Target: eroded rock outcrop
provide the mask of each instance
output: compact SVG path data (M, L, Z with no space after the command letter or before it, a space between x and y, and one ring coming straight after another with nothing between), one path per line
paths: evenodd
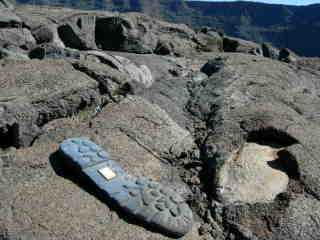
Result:
M25 147L30 145L34 139L38 136L40 131L38 127L53 119L66 116L75 113L84 106L92 104L99 95L97 82L84 75L79 72L74 70L72 66L63 60L53 62L48 60L39 62L38 60L26 61L1 60L1 72L7 73L0 76L1 92L0 105L1 103L1 123L0 127L1 131L1 145L8 146Z
M259 204L244 204L244 202L255 202L260 191L254 191L254 185L258 179L264 175L262 169L253 170L250 165L245 168L244 163L238 165L235 161L229 172L225 170L226 164L230 167L229 160L234 159L246 160L240 151L235 159L235 154L241 149L246 148L246 143L268 146L263 148L282 148L274 165L270 163L270 167L280 170L273 178L280 177L277 187L283 186L277 192L284 191L287 182L285 175L289 177L286 201L294 201L297 195L311 196L315 199L319 199L319 182L315 180L319 170L317 158L320 149L317 145L317 139L319 135L319 122L317 118L309 117L320 110L319 108L314 108L313 104L320 100L316 95L319 90L319 74L312 71L301 69L264 58L240 54L231 55L222 55L210 64L215 68L211 73L209 79L195 87L195 92L188 106L190 112L203 120L210 131L204 139L203 152L208 162L208 167L212 167L212 176L214 180L213 196L221 196L224 201L239 200L234 208L233 204L224 207L232 212L232 216L241 216L241 221L237 218L231 218L227 221L231 230L235 234L241 234L250 239L278 239L280 229L277 224L282 218L286 208L282 199L277 197L272 203L265 204L263 199L272 193L272 188L265 192ZM228 186L227 172L233 176L244 176L237 178L232 178L239 188L233 190L227 188L225 196L220 185ZM270 216L274 225L267 232L263 226L268 223L263 220L265 216ZM249 184L244 195L241 194L242 185ZM257 159L260 155L258 148L255 152ZM261 222L258 224L244 224L248 222ZM255 181L247 179L256 175ZM251 157L247 161L254 161L255 158ZM272 181L271 180L265 186L265 190ZM253 194L249 200L251 189ZM256 168L260 164L254 164ZM273 198L278 194L274 194Z
M100 17L97 19L96 30L96 40L97 46L104 50L113 50L140 53L150 53L154 52L161 55L169 55L171 54L180 56L189 55L195 52L197 44L192 40L195 36L195 32L186 26L185 25L171 24L153 19L142 14L132 14L122 15L110 17Z

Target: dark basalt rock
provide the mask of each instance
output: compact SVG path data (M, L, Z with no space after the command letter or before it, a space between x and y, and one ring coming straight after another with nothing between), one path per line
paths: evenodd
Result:
M287 63L293 63L297 62L297 58L298 58L296 54L292 51L290 49L284 48L285 49L281 49L279 53L279 60Z
M59 47L52 44L44 44L37 47L30 51L29 56L32 59L43 59L47 58L56 59L69 59L80 60L81 58L81 54L79 51L72 49Z
M223 48L225 52L237 52L250 54L255 55L262 55L262 51L261 47L257 44L253 42L244 40L243 39L228 37L224 37L223 40Z
M217 57L217 58L210 60L201 68L201 72L205 73L206 75L210 77L212 74L216 73L222 69L224 65L224 59L220 57Z
M66 47L73 48L80 50L94 49L96 48L95 41L95 36L94 31L95 33L96 16L91 14L80 14L65 18L62 22L58 27L58 34L60 38Z
M162 55L170 55L172 53L172 49L173 47L170 43L166 42L163 42L159 41L154 51L155 54Z
M143 43L143 39L140 39L140 34L142 38L145 32L140 32L140 29L135 29L132 22L130 20L124 19L120 17L110 17L106 18L98 18L97 20L95 33L97 46L104 50L126 51L129 52L146 54L147 53L151 53L152 51L148 46ZM135 30L138 33L134 33Z
M279 59L279 50L267 43L263 43L262 46L263 56L269 58L277 60Z
M123 51L142 54L153 53L151 52L162 55L169 55L184 56L196 52L197 44L192 38L196 35L189 27L182 25L165 23L139 14L133 13L125 16L122 15L109 17L98 17L96 23L96 28L95 32L96 44L101 49L106 50Z

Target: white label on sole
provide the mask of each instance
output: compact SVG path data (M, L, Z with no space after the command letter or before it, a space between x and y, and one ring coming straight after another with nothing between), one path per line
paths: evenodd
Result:
M107 167L103 168L98 170L98 171L102 176L108 180L110 180L116 177L116 173L109 168L110 167Z

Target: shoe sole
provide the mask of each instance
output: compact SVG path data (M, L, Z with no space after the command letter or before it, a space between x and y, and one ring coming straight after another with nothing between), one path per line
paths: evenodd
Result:
M136 217L151 226L163 231L167 234L173 235L179 237L183 236L191 230L193 222L192 211L181 196L173 190L158 183L141 177L134 177L129 175L115 162L110 159L108 153L91 141L85 138L72 138L64 141L60 144L59 150L74 167L87 177L109 198L115 202L127 213Z

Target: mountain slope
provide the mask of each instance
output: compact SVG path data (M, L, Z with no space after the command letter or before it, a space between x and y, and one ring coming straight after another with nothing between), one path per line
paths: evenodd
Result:
M76 0L17 0L18 3L27 3L57 5L80 8L91 9L99 9L123 12L134 11L143 12L154 17L176 22L182 22L195 27L208 26L221 29L227 34L258 42L269 42L278 47L287 47L292 49L300 55L309 56L320 56L320 48L318 45L320 38L320 4L316 4L307 6L292 6L247 2L208 2L194 1L172 0Z
M320 37L320 4L316 4L307 6L292 6L269 4L246 2L235 2L231 3L221 2L193 2L186 2L190 8L196 10L201 17L196 20L195 25L207 25L224 29L226 33L230 34L250 40L259 41L267 41L278 47L287 47L292 49L301 55L312 56L320 56L320 50L318 44Z

